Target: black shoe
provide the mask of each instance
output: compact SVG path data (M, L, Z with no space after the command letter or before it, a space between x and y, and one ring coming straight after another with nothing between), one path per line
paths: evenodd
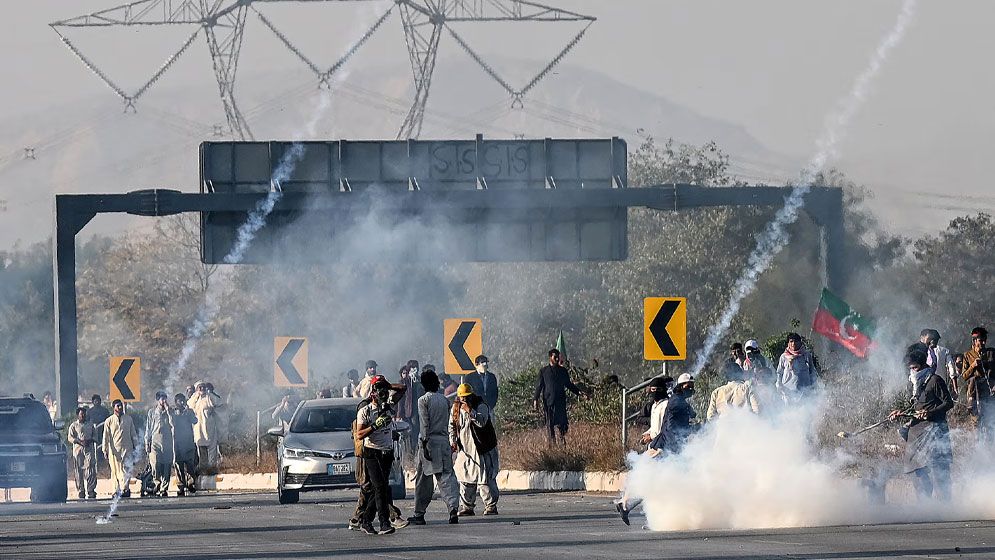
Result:
M415 515L415 516L408 517L407 522L412 525L418 525L416 526L426 525L426 520L425 522L424 516Z
M363 523L360 527L363 533L370 535L377 535L378 533L371 523Z
M131 494L130 489L122 492L121 495L122 498L130 498L131 496Z
M627 526L630 525L629 514L629 510L625 508L621 502L617 502L616 505L616 510L620 515L621 519Z
M449 524L459 524L459 520L458 511L455 509L451 510L450 509L449 518Z
M391 534L395 532L395 527L389 522L385 523L381 523L379 534L382 535Z
M490 507L492 508L487 508L483 511L483 515L485 516L489 516L498 515L498 511L496 507Z
M161 492L161 497L168 497L168 491L165 490ZM485 513L486 515L486 512Z
M348 526L348 529L352 531L356 531L361 530L361 525L358 519L350 519Z
M475 516L475 513L473 509L468 509L464 508L459 510L457 515L460 517L464 517Z
M90 500L96 500L97 498L96 494L90 494L87 499Z
M185 492L182 487L177 491L177 496L185 496Z
M79 493L81 494L78 494L78 500L83 500L85 499L85 495L83 493Z

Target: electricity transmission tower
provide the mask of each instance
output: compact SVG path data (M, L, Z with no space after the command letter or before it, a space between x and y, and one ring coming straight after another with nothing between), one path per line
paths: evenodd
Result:
M395 9L399 12L412 70L415 91L412 103L397 135L398 139L417 138L421 132L440 40L447 33L496 82L511 96L513 105L521 106L522 100L566 55L580 40L596 18L525 0L392 0L392 4L332 66L325 68L319 66L299 48L256 5L299 3L379 1L375 0L139 0L131 3L56 22L50 24L70 51L125 102L125 111L136 111L136 103L188 49L202 32L206 41L229 131L233 138L244 140L253 138L250 128L236 101L236 75L248 17L250 12L317 76L319 87L330 88L333 76L380 28ZM523 22L554 23L575 22L582 25L580 31L534 77L521 87L514 87L480 56L450 24L473 22ZM68 31L75 28L141 27L165 25L192 27L192 32L174 53L165 60L137 90L128 94L70 40Z

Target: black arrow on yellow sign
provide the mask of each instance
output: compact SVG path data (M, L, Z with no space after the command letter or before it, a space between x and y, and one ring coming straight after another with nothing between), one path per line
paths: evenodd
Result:
M135 396L127 382L126 378L135 362L134 358L126 358L122 360L113 376L112 380L119 392L122 400L134 400Z
M287 343L284 349L276 360L278 366L290 385L302 385L306 383L298 371L293 362L294 359L306 341L302 338L292 338Z
M673 340L667 330L667 327L681 304L681 300L667 300L663 304L655 317L648 327L655 340L659 346L664 356L679 356L680 353Z
M474 321L462 321L453 337L448 345L449 350L458 363L460 368L465 371L471 371L475 369L473 361L469 356L465 348L466 342L476 324Z
M686 328L687 305L685 298L673 297L649 297L644 299L644 321L643 325L644 341L644 358L648 360L682 360L686 358L687 343Z

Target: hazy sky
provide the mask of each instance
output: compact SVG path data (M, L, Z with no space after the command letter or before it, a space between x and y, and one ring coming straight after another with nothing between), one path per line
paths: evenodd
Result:
M869 52L893 24L901 2L897 0L762 0L740 1L690 0L546 0L551 4L597 16L598 21L568 58L570 63L600 71L633 87L653 92L704 114L739 124L772 150L801 158L807 156L828 112L866 64ZM995 3L988 0L923 0L906 38L883 69L869 103L862 108L842 148L841 166L888 201L877 208L891 223L917 231L943 228L950 213L914 213L923 207L995 208L986 164L995 146L995 76L990 59L995 51ZM0 72L6 84L0 91L0 120L95 95L113 95L68 52L46 23L114 5L116 0L7 0L0 36ZM391 3L381 1L320 8L296 5L265 6L273 20L300 32L294 37L309 47L346 44ZM133 31L80 35L78 42L120 74L122 83L137 85L157 64L191 31L173 30L137 33ZM544 38L564 42L577 28L537 33L534 29L486 29L469 34L480 53L522 56L553 49ZM297 64L255 20L243 54L242 73L264 73ZM387 66L407 62L400 27L395 18L362 52L363 62ZM212 80L206 49L198 41L164 80L173 85ZM443 57L461 55L450 39L443 48ZM938 193L939 198L906 193L910 192Z

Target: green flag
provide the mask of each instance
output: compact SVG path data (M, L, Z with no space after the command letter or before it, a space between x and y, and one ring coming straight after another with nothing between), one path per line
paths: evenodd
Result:
M562 328L559 332L555 347L559 352L562 358L565 359L567 358L567 353Z

